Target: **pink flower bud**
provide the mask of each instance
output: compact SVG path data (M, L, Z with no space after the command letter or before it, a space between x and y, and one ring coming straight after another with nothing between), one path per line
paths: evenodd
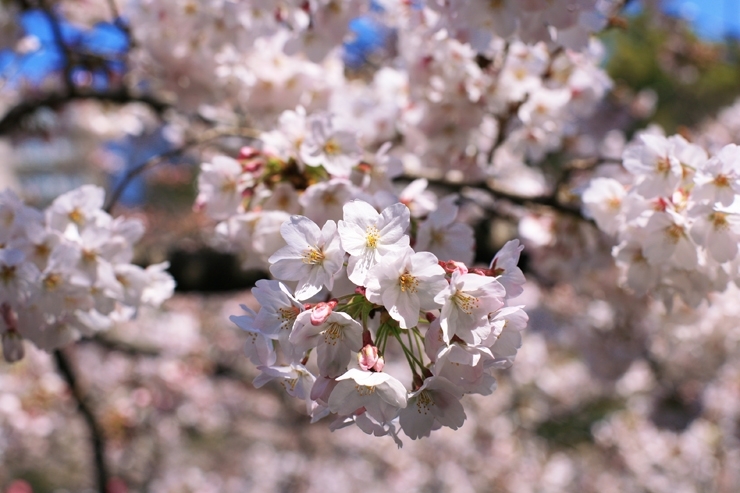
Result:
M364 346L358 354L358 362L361 369L365 371L373 371L380 372L384 367L384 360L382 356L379 356L377 347L368 344Z
M260 155L260 151L257 149L249 146L245 146L240 149L238 156L238 160L252 159Z
M357 286L355 289L355 294L360 294L364 296L366 292L366 288L363 286Z
M324 323L328 317L332 312L333 308L331 304L325 302L317 303L311 312L310 319L312 326L318 326Z
M468 273L468 267L463 263L458 261L451 260L447 261L439 261L439 265L448 273L451 274L456 271L458 271L462 274Z
M7 303L3 303L0 307L0 315L2 319L6 326L6 330L11 331L17 331L17 324L18 322L17 315L10 305Z
M338 383L334 378L324 376L317 379L311 389L310 398L316 401L320 401L327 403L332 392Z

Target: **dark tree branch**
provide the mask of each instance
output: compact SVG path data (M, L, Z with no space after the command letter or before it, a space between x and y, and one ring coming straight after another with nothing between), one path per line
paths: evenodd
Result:
M21 102L7 112L0 121L0 135L10 133L21 125L24 119L34 113L41 108L50 108L55 109L77 100L95 100L119 104L140 103L146 104L160 114L169 108L168 104L146 95L135 95L125 89L84 90L78 89L71 93L65 94L48 94L41 98Z
M585 221L590 222L592 221L584 217L579 209L560 202L555 195L539 196L522 196L493 187L487 182L483 181L477 182L457 183L442 179L432 179L426 178L429 184L443 188L451 192L462 193L466 188L482 190L491 194L494 198L504 200L520 206L540 206L548 208L560 213ZM398 179L411 181L419 177L403 175Z
M75 373L69 360L62 350L56 350L54 353L54 358L60 373L63 377L69 388L72 396L76 402L79 411L82 415L90 432L90 439L93 449L94 461L96 472L97 488L100 493L106 493L106 491L109 475L105 459L105 439L101 425L98 422L80 386Z
M42 0L39 3L40 8L44 13L48 19L54 40L56 44L61 51L63 56L63 78L68 92L73 94L75 87L73 76L72 51L65 41L63 35L60 22L52 7L47 2Z
M101 347L109 351L114 351L133 357L157 357L161 355L160 351L155 348L130 344L126 342L104 336L99 334L89 338L81 339L79 343L92 343Z

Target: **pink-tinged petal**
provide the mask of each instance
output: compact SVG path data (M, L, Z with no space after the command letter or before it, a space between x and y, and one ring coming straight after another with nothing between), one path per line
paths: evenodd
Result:
M271 275L277 279L288 281L296 281L308 276L312 270L312 266L305 263L300 259L290 258L286 258L275 261L269 268ZM274 260L272 256L270 260Z
M318 243L321 236L321 231L316 224L305 216L293 215L280 226L280 231L287 244L298 248L305 249Z
M407 404L407 390L400 381L388 375L388 378L384 384L376 387L377 394L389 405L395 408L405 408ZM379 375L384 373L375 373ZM385 415L389 414L384 412Z
M408 329L418 325L420 306L419 297L413 294L403 292L399 292L396 302L391 308L386 307L388 310L391 317L399 322L400 328Z
M697 247L687 237L683 237L677 242L674 254L674 260L677 265L683 269L693 269L698 263Z
M307 275L305 274L299 278L299 282L296 288L295 297L299 300L306 300L319 293L327 280L327 276L324 270L319 266L312 266L308 271Z
M713 230L709 234L707 240L708 245L707 246L712 258L718 262L723 263L734 259L737 255L738 250L737 237L724 230L721 231Z
M358 224L341 221L339 223L338 229L340 237L341 248L351 255L359 255L366 249L367 245L366 229L361 228Z
M350 415L363 406L365 399L358 391L359 386L352 380L340 380L337 384L329 397L328 403L331 411L339 415Z
M330 343L321 342L318 346L317 353L318 353L317 362L321 375L331 377L336 377L345 372L352 356L350 351L344 345L336 342Z
M388 207L382 211L381 216L377 224L383 243L388 244L394 244L400 241L404 235L410 224L410 210L403 204L397 203Z
M339 225L340 233L341 235L342 224L345 223L353 224L359 227L364 232L368 226L375 225L380 217L380 214L369 204L361 200L354 200L343 206L344 221L340 221Z
M424 401L417 398L410 401L408 406L399 413L399 422L404 432L410 439L416 439L429 436L434 423L435 417L426 406Z

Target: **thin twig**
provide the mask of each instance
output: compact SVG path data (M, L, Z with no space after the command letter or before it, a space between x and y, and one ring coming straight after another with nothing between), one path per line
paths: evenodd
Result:
M257 134L250 129L220 129L216 128L204 133L200 138L188 140L180 146L156 155L148 159L142 163L129 169L121 181L111 193L104 208L106 212L110 213L120 197L132 180L149 169L169 159L182 154L194 147L204 144L221 137L232 136L236 136L250 138L256 138Z
M106 493L106 489L108 481L109 475L105 459L105 438L101 426L96 419L80 386L75 373L69 360L62 350L56 350L54 353L54 358L59 371L68 385L72 396L76 402L78 409L82 415L86 423L90 433L90 440L93 448L94 462L96 470L97 489L101 493Z

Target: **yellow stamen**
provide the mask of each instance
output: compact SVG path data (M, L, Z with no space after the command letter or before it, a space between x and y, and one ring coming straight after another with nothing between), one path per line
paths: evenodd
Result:
M62 282L62 278L60 274L56 273L52 273L47 275L42 282L43 286L48 290L52 290L57 288Z
M323 149L324 153L331 156L336 155L341 153L341 147L335 138L331 138L324 144Z
M473 310L479 308L479 302L478 298L469 294L459 291L451 297L458 307L465 313L469 315L472 315Z
M325 256L322 251L312 247L303 252L302 259L303 264L315 265L320 264L325 260Z
M380 238L380 232L377 227L373 226L367 226L366 231L366 244L368 248L373 248L373 249L377 248L377 243Z
M82 225L84 221L84 216L81 211L77 208L68 213L68 218L73 222L78 225Z
M366 386L355 384L355 388L357 392L360 396L364 396L371 395L375 393L375 387Z
M402 292L416 293L419 283L417 279L406 271L399 279L400 288Z

